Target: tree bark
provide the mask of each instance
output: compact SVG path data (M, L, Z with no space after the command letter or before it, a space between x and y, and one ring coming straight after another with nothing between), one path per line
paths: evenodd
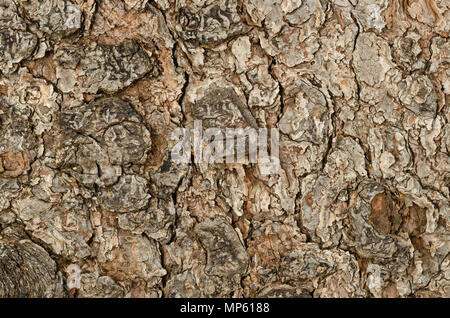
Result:
M450 297L449 219L450 127L449 123L450 7L446 0L414 1L388 0L180 0L0 0L0 297ZM275 174L261 162L200 162L198 148L188 149L187 162L175 162L173 152L178 140L171 137L181 127L192 133L198 121L206 129L242 128L246 131L275 128L279 131L279 165ZM276 147L268 142L271 155Z

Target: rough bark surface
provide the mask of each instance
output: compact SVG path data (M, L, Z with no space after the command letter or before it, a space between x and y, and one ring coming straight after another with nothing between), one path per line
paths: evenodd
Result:
M450 40L450 2L445 0L39 0L0 0L0 297L450 297L450 191ZM168 137L176 127L192 127L194 120L202 120L204 127L277 127L280 132L280 174L263 175L256 164L175 164L169 155L175 142Z

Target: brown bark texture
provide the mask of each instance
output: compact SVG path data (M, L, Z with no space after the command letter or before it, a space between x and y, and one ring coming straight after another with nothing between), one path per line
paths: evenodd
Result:
M450 151L450 1L439 0L0 0L0 297L450 297L449 217ZM279 173L266 175L256 163L174 163L170 154L176 142L170 135L177 128L192 128L195 121L202 121L204 128L279 128Z

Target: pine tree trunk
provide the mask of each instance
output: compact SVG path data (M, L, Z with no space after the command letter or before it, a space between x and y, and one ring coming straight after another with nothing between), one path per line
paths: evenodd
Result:
M450 127L449 122L450 8L447 0L414 1L388 0L152 0L0 0L0 297L422 297L450 297L449 241ZM235 146L245 146L244 162L220 152L228 131L247 133ZM264 163L260 155L265 144L269 161ZM193 130L201 124L202 144ZM215 162L206 162L212 148Z

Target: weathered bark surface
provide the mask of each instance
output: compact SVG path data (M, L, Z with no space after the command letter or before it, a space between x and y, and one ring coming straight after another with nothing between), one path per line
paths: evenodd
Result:
M450 156L450 67L450 3L445 0L154 0L0 0L0 297L293 297L450 297L449 216ZM169 136L176 127L192 127L195 120L203 120L203 127L275 127L280 129L280 174L263 175L256 164L175 164L169 157L175 142Z

